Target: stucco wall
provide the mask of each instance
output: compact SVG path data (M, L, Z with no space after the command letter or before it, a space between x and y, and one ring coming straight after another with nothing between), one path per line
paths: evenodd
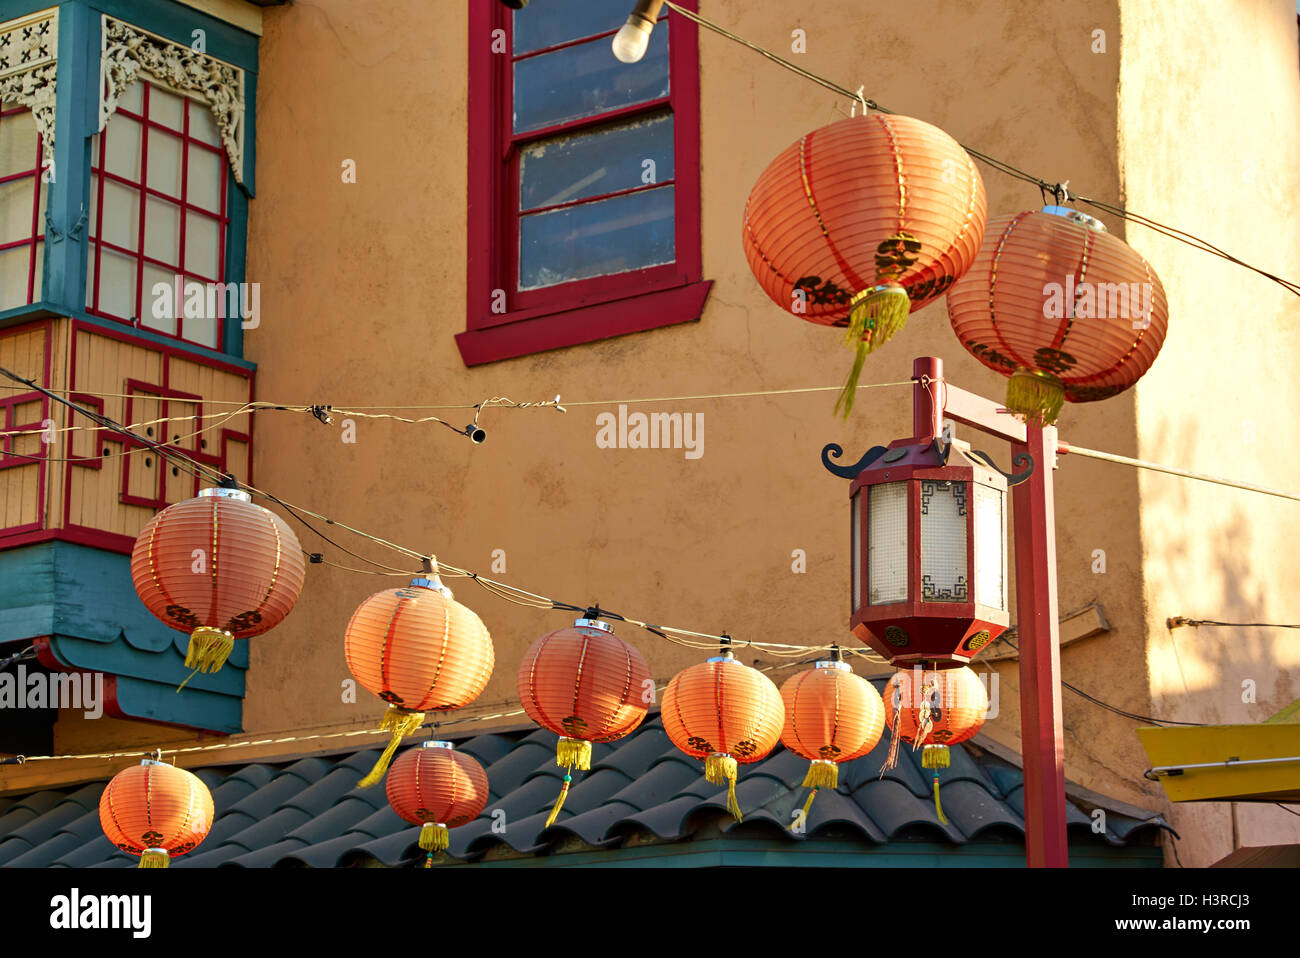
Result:
M1238 257L1292 280L1300 275L1300 72L1294 4L1287 0L1180 3L1178 17L1163 16L1150 3L1121 2L1120 143L1127 207L1205 238ZM1294 623L1300 618L1295 532L1300 525L1300 503L1145 472L1140 479L1144 580L1153 715L1163 718L1216 724L1260 722L1300 696L1300 648L1291 629L1165 628L1169 615L1237 622ZM1141 457L1295 492L1300 454L1292 439L1300 392L1300 300L1264 278L1137 226L1128 241L1157 265L1169 296L1172 324L1158 364L1136 389ZM1300 842L1300 818L1270 805L1188 803L1165 809L1180 833L1179 856L1184 866L1211 864L1238 846Z

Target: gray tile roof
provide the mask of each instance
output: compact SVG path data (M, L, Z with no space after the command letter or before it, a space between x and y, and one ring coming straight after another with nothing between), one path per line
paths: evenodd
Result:
M621 742L595 745L591 771L577 774L557 823L548 830L544 822L560 787L563 771L554 762L555 734L542 730L486 734L458 740L457 747L481 760L488 772L491 798L482 816L452 832L451 846L439 865L545 854L565 845L597 850L647 842L684 843L704 835L784 841L791 847L829 837L874 846L915 840L958 846L984 842L1023 842L1023 781L1020 768L972 742L952 749L952 765L942 773L942 801L949 824L941 825L934 812L929 773L919 767L919 756L904 747L897 767L880 777L889 735L871 753L841 766L838 790L817 796L803 835L786 830L807 794L800 786L808 762L780 747L764 761L742 767L737 794L746 818L738 824L725 812L725 791L704 781L701 763L675 750L656 715ZM423 864L416 826L407 825L388 806L383 786L360 791L354 786L378 756L377 748L327 757L193 769L212 791L217 817L206 841L172 867L280 867L395 866ZM0 867L133 867L138 860L115 849L100 831L97 808L104 781L71 788L0 799ZM1150 843L1167 824L1158 816L1138 817L1139 810L1071 787L1067 821L1072 843L1116 847ZM1090 811L1099 805L1106 809L1106 832L1095 835Z

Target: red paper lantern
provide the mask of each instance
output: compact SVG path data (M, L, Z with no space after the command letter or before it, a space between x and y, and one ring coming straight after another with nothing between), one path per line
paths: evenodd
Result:
M723 654L679 672L668 684L662 700L661 715L665 731L675 746L684 753L705 760L705 777L710 783L728 786L727 808L739 822L742 818L735 794L737 764L761 761L779 741L785 718L782 698L775 685L761 672L737 662L729 650Z
M846 342L856 347L855 362L837 407L850 411L865 355L883 344L903 326L909 313L942 295L970 267L979 248L986 219L986 196L981 178L967 152L945 132L925 122L905 116L874 114L842 120L807 134L779 155L761 175L750 194L744 217L743 244L750 267L766 294L780 307L811 322L847 328Z
M648 664L639 651L615 636L611 627L595 618L594 610L575 621L574 626L550 633L535 641L522 658L517 678L517 687L522 706L530 719L562 736L557 745L557 765L566 768L562 789L545 824L549 827L557 817L570 786L572 769L589 770L593 742L609 742L626 736L644 720L648 707L647 686L652 686Z
M871 751L879 741L884 729L884 706L879 694L871 683L853 673L836 648L833 659L817 662L815 668L790 677L780 688L786 718L781 738L786 748L811 761L810 768L802 784L811 790L804 807L805 818L819 789L838 787L838 764L860 757Z
M139 868L167 868L172 857L184 855L195 848L206 838L214 820L214 807L211 793L198 777L187 771L154 759L148 759L115 774L100 797L99 816L104 833L117 848L140 857Z
M449 848L449 830L475 820L489 801L489 785L486 773L480 763L468 754L455 751L452 742L428 741L421 747L408 750L395 760L387 775L386 792L390 805L399 816L409 823L422 825L418 845L427 852L425 866L430 868L434 852Z
M232 651L234 640L264 633L278 624L290 613L300 594L306 571L298 539L279 516L251 502L249 493L225 487L202 490L198 497L173 504L154 516L136 539L132 552L131 573L136 592L146 606L162 623L191 635L185 665L199 672L215 672L222 667Z
M980 678L968 667L929 671L918 668L897 671L887 683L883 694L886 721L892 729L892 738L885 768L892 768L896 764L900 741L907 741L914 750L922 749L922 767L933 769L933 783L936 812L940 822L947 824L939 798L939 769L950 766L949 746L968 740L980 730L989 709L988 695Z
M1160 280L1148 263L1126 243L1109 234L1098 220L1063 206L999 217L990 223L974 266L947 294L950 323L964 347L986 366L1009 377L1006 407L1035 424L1054 424L1064 401L1087 402L1109 398L1132 386L1153 365L1167 332L1168 307Z
M354 613L345 631L344 650L348 667L359 683L390 705L379 727L394 734L373 770L359 782L359 787L368 787L380 781L402 738L419 728L427 711L455 710L469 704L486 687L494 665L494 649L487 628L473 611L457 602L435 574L413 579L409 587L382 591L368 598Z

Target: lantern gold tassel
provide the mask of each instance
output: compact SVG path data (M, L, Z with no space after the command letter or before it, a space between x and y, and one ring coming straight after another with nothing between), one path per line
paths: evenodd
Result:
M1007 409L1021 417L1029 424L1041 426L1054 424L1059 416L1065 397L1064 385L1052 374L1020 367L1011 376L1008 383L1006 398Z
M422 826L418 842L420 848L428 852L442 851L448 848L450 843L449 831L445 825L426 821Z
M940 822L945 825L950 824L943 812L940 799L939 769L950 767L951 759L949 747L942 745L934 745L928 744L924 746L922 757L922 767L934 769L933 780L933 789L936 814Z
M571 768L566 767L566 773L563 780L562 788L547 819L544 827L549 828L555 821L563 805L572 781Z
M167 850L159 848L150 848L142 852L138 868L168 868L170 863L170 857Z
M184 666L204 673L215 672L221 669L233 651L234 636L229 631L205 626L194 629L191 634Z
M809 769L802 783L802 787L806 787L811 789L804 805L802 818L797 820L789 828L793 829L795 825L801 822L806 825L808 815L819 790L823 788L836 789L838 782L838 767L836 763L824 760L813 760L810 765Z
M362 788L370 787L382 780L402 739L418 730L424 718L424 712L410 711L390 705L384 715L379 727L380 731L392 731L392 736L387 746L370 772L358 782L357 787Z
M738 822L742 821L742 814L735 794L738 767L736 759L728 754L720 753L714 753L705 758L705 779L712 784L719 785L726 784L728 788L726 807Z
M892 338L905 324L911 308L911 302L906 290L901 285L890 283L869 288L858 293L851 300L849 322L844 342L855 348L854 362L835 407L835 412L839 414L842 406L845 419L850 415L866 356Z
M561 736L557 745L557 754L556 765L567 768L576 767L580 770L589 770L592 753L592 744L588 741Z

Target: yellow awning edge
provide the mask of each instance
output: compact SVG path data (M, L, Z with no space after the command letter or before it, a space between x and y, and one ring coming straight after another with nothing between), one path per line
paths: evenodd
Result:
M1146 777L1160 782L1170 801L1300 802L1300 700L1263 723L1254 724L1181 727L1143 727L1136 730L1152 765Z

